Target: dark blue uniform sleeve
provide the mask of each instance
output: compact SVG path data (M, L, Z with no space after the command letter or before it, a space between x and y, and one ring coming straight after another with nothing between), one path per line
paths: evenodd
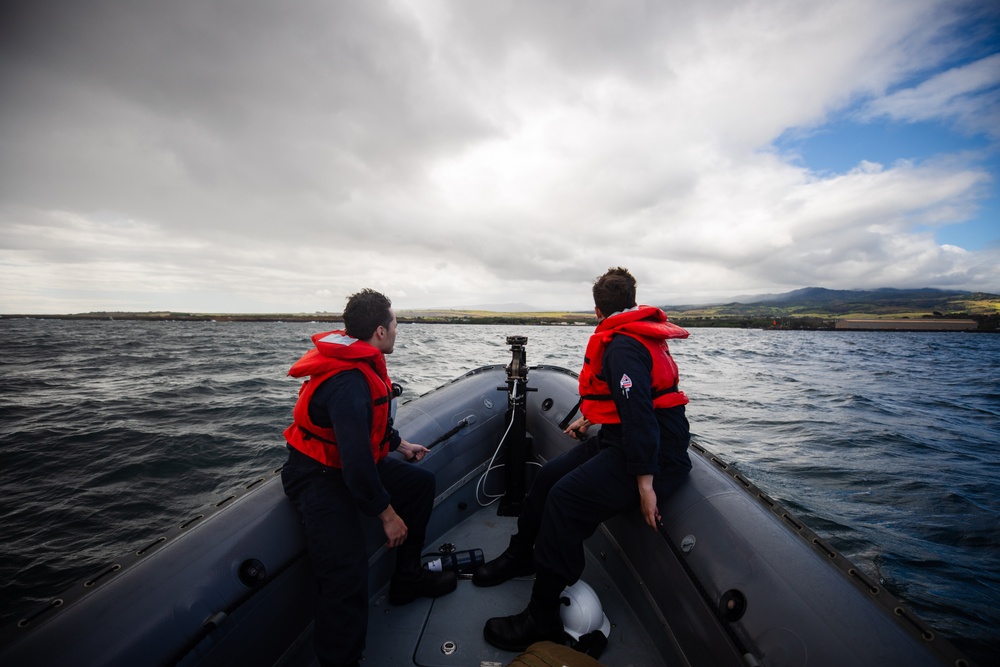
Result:
M605 350L602 362L602 374L608 383L621 423L622 435L620 445L626 456L626 469L629 474L639 475L660 473L658 461L660 439L659 424L654 411L651 385L652 359L649 353L641 343L625 335L616 335Z
M314 396L310 408L310 415L315 421L320 415L314 415L313 407L323 406L324 418L320 424L328 419L335 433L345 482L363 514L374 516L386 509L390 502L390 495L382 485L371 450L370 433L373 416L369 387L361 371L350 370L338 374L323 383Z

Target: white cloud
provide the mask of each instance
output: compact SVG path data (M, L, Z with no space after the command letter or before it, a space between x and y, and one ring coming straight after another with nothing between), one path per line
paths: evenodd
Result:
M769 149L787 129L818 126L830 114L867 99L866 114L902 121L950 117L973 129L996 113L996 54L908 87L899 87L957 48L946 30L951 4L932 0L820 2L552 2L470 3L456 0L376 2L301 2L279 7L216 0L148 4L32 3L26 13L6 16L0 48L0 97L0 312L115 310L301 311L338 310L345 296L365 285L386 291L399 308L526 302L542 307L588 309L590 281L611 264L633 267L648 301L688 301L801 287L955 286L1000 291L1000 263L992 251L957 252L935 244L928 229L969 219L990 175L964 158L884 165L862 162L845 174L814 173Z
M966 65L949 69L912 87L906 88L875 100L866 108L863 116L867 118L887 117L892 119L910 122L945 119L956 122L968 132L989 134L1000 139L1000 52L983 58Z

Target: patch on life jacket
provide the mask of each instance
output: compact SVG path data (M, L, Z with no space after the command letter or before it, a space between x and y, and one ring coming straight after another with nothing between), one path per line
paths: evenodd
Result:
M623 374L620 381L620 386L623 392L626 399L629 398L629 390L632 386L632 382L627 374Z
M320 339L320 342L349 346L358 341L359 340L339 332L335 331Z

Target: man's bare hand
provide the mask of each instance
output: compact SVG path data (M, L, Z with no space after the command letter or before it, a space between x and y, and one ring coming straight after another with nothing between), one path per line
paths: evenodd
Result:
M397 451L401 452L407 461L420 461L430 450L422 445L410 443L404 440L403 439L397 449Z
M390 505L383 512L379 514L387 540L386 546L393 548L398 546L404 542L408 533L408 529L404 522Z
M563 432L576 439L581 440L585 439L586 433L592 423L584 417L580 417L569 425Z
M637 480L640 498L640 509L647 524L656 530L661 519L657 503L657 497L652 484L653 475L639 475Z

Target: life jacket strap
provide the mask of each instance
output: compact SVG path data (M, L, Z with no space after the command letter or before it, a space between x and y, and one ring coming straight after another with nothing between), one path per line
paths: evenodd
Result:
M654 399L660 396L678 392L678 382L676 381L671 387L653 392L653 397Z
M305 441L306 440L316 439L328 444L335 445L337 444L333 441L325 438L319 435L313 433L304 427L296 423L298 429L303 432Z
M653 399L672 393L679 392L678 383L675 381L674 385L668 388L655 391L651 394ZM601 401L612 400L613 396L610 394L586 394L581 396L581 400L590 400Z

